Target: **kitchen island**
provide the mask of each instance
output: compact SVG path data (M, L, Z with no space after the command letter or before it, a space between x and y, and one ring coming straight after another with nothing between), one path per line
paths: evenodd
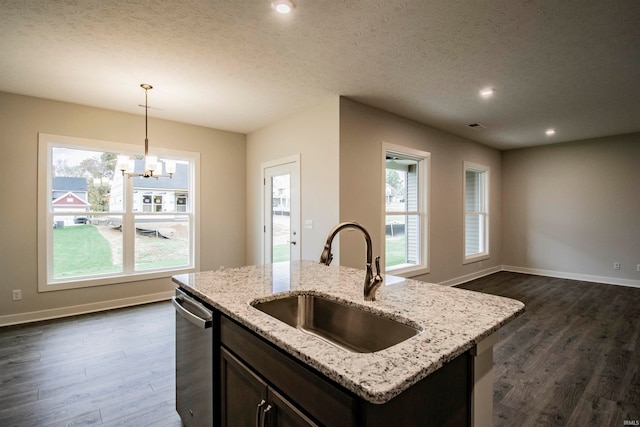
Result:
M364 301L362 292L364 271L340 266L325 266L313 261L296 262L244 267L174 276L173 281L186 292L196 297L219 313L223 348L226 335L231 342L219 362L224 366L226 360L236 363L252 357L253 352L245 352L244 340L258 339L260 348L298 364L295 369L304 368L349 398L346 404L354 410L353 418L344 425L371 425L360 421L367 418L366 413L400 402L413 389L426 383L435 373L444 369L463 370L461 375L469 381L462 387L469 403L469 423L479 425L477 413L482 413L482 408L474 408L482 400L490 406L491 395L487 400L487 375L492 374L486 362L491 353L496 330L524 312L524 305L515 300L386 275L384 285L378 291L376 301ZM413 326L420 330L417 335L389 348L372 353L350 352L294 328L252 306L257 301L267 301L291 294L301 293L322 295ZM267 377L265 382L273 386L279 381L269 379L269 372L257 372ZM314 422L313 413L302 409L301 414ZM483 352L484 367L476 361ZM287 394L286 385L275 390ZM224 401L221 410L224 419L226 409ZM423 391L421 398L427 400L435 396L425 396ZM226 380L223 366L221 382ZM262 370L271 368L269 363ZM288 396L296 400L300 396ZM447 383L441 381L437 387ZM263 358L254 361L259 364Z

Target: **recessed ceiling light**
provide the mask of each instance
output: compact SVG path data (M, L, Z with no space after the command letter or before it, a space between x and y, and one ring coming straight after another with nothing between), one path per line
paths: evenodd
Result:
M283 14L287 14L291 12L295 7L295 4L290 0L274 0L271 4L274 9L279 13Z
M547 129L545 133L546 133L547 136L551 136L555 135L556 132L555 129Z
M479 92L481 97L486 98L488 98L494 95L495 91L495 89L493 88L484 88Z

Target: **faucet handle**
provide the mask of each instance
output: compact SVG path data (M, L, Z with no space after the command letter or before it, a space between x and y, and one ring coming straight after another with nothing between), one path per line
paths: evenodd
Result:
M331 252L331 249L329 245L325 245L324 249L321 255L319 263L322 264L329 266L333 258L333 256Z
M379 256L375 258L376 274L371 277L371 264L367 262L367 275L365 279L365 284L364 297L365 301L376 301L375 295L378 288L382 285L384 280L380 274L380 258Z

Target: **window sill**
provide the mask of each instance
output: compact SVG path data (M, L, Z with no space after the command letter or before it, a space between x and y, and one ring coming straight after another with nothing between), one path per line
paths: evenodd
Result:
M406 278L416 277L421 275L428 274L430 271L429 267L426 267L422 265L415 265L405 264L407 265L394 266L394 269L386 269L385 274Z
M481 261L488 259L490 259L490 254L488 253L484 253L482 254L478 254L466 257L463 260L463 265L469 264Z
M181 269L147 272L116 276L97 278L85 279L69 280L43 284L39 283L38 292L44 292L84 288L109 285L115 285L148 280L169 278L174 275L197 272L195 268L185 268Z

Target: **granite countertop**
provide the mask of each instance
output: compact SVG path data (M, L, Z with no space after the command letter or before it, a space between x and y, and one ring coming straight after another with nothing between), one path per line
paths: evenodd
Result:
M388 401L472 347L524 312L524 304L516 300L387 275L373 302L364 301L363 294L364 270L338 266L326 266L313 261L295 261L290 263L253 266L179 275L173 277L174 282L283 350L369 402L380 404ZM304 291L342 300L370 311L382 312L390 318L407 320L423 329L420 334L399 344L374 353L352 353L304 333L250 306L250 302L258 299L264 301Z

